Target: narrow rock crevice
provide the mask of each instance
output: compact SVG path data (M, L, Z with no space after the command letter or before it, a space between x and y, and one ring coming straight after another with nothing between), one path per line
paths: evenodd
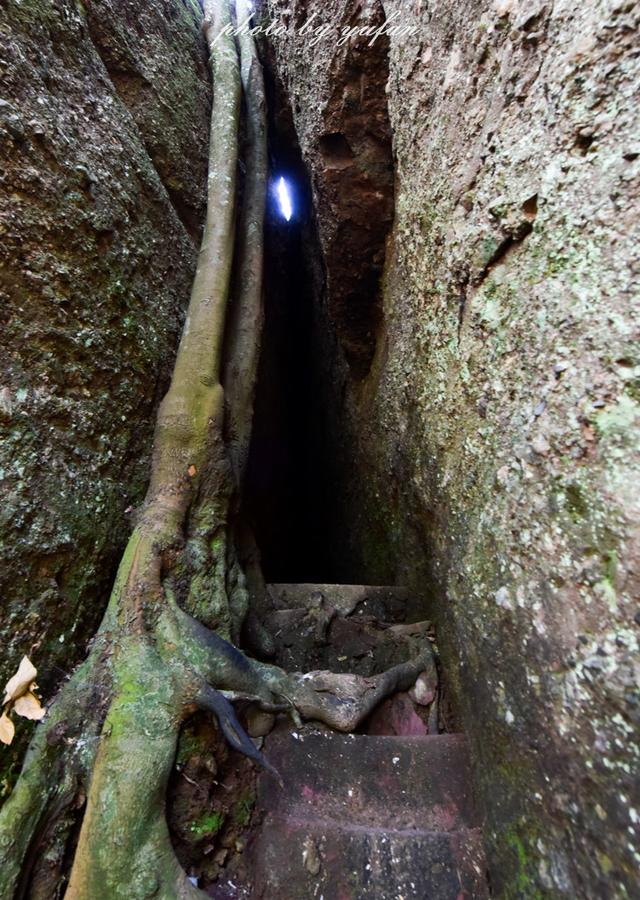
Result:
M343 405L350 386L365 382L384 331L381 280L386 254L386 242L394 214L394 171L386 96L388 42L383 38L372 48L362 42L335 56L332 65L332 91L322 111L322 128L315 136L314 145L303 154L296 134L296 99L281 84L272 45L263 46L269 97L271 166L273 175L286 174L293 186L297 208L291 223L282 222L273 200L268 206L264 343L258 387L255 423L246 494L261 549L267 578L274 581L360 581L364 574L345 536L350 517L345 511L342 487L353 451L354 436L344 432ZM377 4L372 14L375 22L382 18Z
M324 344L329 333L327 316L325 273L315 215L312 187L296 139L291 110L271 66L266 66L269 118L269 148L272 180L284 174L291 186L295 207L292 221L286 222L279 212L273 190L268 197L265 242L265 323L257 386L255 413L245 495L246 513L254 525L266 578L275 581L318 581L331 576L324 532L327 525L326 469L331 451L322 435L327 413L324 400L331 369Z

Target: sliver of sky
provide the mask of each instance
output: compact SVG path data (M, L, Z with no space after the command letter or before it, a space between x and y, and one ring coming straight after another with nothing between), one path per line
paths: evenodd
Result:
M237 18L249 16L253 13L253 3L249 0L236 0L236 15L239 17Z
M293 215L293 202L291 190L288 181L282 175L276 181L275 191L281 215L288 223Z

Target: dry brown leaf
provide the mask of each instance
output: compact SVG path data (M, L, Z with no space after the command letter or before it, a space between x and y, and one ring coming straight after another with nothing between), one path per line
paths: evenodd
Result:
M33 693L29 692L16 699L14 707L15 712L24 717L33 720L38 720L42 719L46 711L41 705L37 697Z
M38 672L26 655L21 660L18 670L5 686L5 695L3 705L15 700L30 690Z
M0 718L0 741L5 744L11 744L15 733L15 728L13 722L4 712Z

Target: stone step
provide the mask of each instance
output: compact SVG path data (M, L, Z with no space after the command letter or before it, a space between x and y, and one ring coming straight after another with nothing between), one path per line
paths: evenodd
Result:
M269 585L271 611L264 615L263 621L275 644L275 662L288 671L329 670L338 673L348 672L370 677L407 660L422 649L430 631L430 623L402 623L407 597L406 589L377 586L309 584L303 585Z
M267 584L271 607L275 610L306 609L319 605L322 597L325 604L334 607L342 617L354 614L369 616L385 622L403 622L409 596L408 590L402 587L365 585L300 583L302 584Z
M281 728L267 738L263 749L268 759L281 772L285 785L282 789L270 777L260 777L257 803L265 811L279 816L286 815L302 820L319 819L345 825L398 830L416 829L443 832L478 826L478 821L471 795L466 742L462 734L447 734L418 737L374 736L315 731L292 731Z
M217 900L244 897L259 900L485 900L488 891L480 825L473 801L465 736L458 734L373 734L341 734L308 724L296 730L283 723L265 739L262 751L283 776L284 788L264 773L259 776L255 824L235 882L217 885ZM271 610L264 621L276 642L276 661L289 670L306 671L321 668L372 675L410 657L429 640L429 623L405 623L409 594L402 588L357 585L277 584L268 586ZM437 693L437 674L434 660L423 674L422 696L402 694L407 703L425 708ZM387 723L372 720L367 727L383 728Z
M481 834L477 829L446 833L380 829L358 826L341 826L331 822L301 820L290 816L268 815L250 849L253 888L250 895L255 900L401 900L484 900L488 895Z

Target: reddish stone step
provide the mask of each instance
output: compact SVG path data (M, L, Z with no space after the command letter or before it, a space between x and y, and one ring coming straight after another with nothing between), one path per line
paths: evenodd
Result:
M307 726L301 728L279 727L266 738L263 751L285 780L282 789L265 773L259 777L256 826L234 880L216 886L218 900L245 897L255 900L484 900L488 894L481 834L471 792L466 740L461 734L387 736L383 734L344 735ZM267 623L276 640L276 662L303 672L316 668L350 671L367 676L411 656L416 642L423 646L428 636L426 626L403 624L409 596L403 589L352 585L269 585L271 605ZM423 678L436 696L435 662ZM384 730L389 723L371 720L370 727Z
M250 850L252 862L253 888L250 895L255 900L390 900L484 900L488 895L480 830L445 833L365 828L361 826L339 826L334 823L303 821L294 818L269 815Z
M267 740L264 749L267 757L283 776L286 785L283 790L269 777L260 777L258 804L266 811L299 819L330 821L347 825L396 829L418 829L445 832L475 827L478 823L469 787L468 759L465 738L458 734L412 737L345 735L329 732L280 730L275 731Z

